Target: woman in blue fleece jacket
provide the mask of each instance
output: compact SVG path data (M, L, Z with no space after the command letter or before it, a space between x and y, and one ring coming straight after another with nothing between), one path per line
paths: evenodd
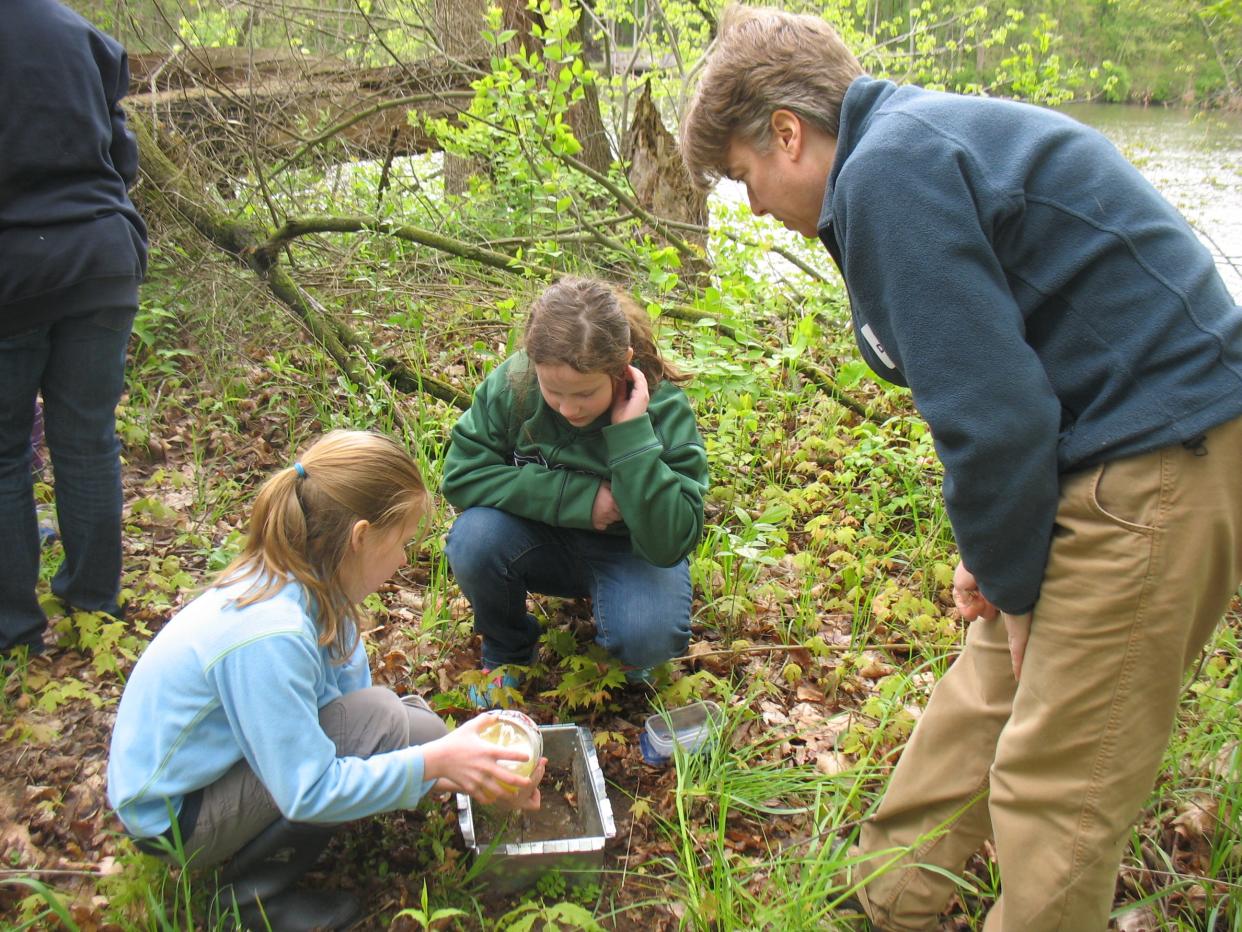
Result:
M682 155L699 184L725 175L746 185L752 209L824 244L843 273L861 354L880 377L909 387L943 461L945 502L962 558L954 579L954 601L970 625L962 655L938 684L890 781L883 803L861 833L862 851L884 862L894 849L909 851L903 863L863 882L862 908L884 930L933 929L967 859L990 836L996 844L1003 894L987 918L986 930L1098 932L1106 927L1123 842L1154 781L1175 716L1182 676L1218 623L1242 575L1242 314L1189 225L1100 134L1059 113L1011 102L940 93L869 78L835 31L818 18L755 8L728 10L682 126Z
M394 441L370 432L337 431L320 438L295 464L270 478L256 498L246 548L215 584L168 621L135 665L119 704L108 769L109 800L141 847L159 853L180 842L193 867L210 867L231 858L220 880L229 892L221 908L253 921L260 910L274 929L341 928L357 914L356 902L340 894L287 891L290 884L312 865L338 823L413 805L432 788L467 793L480 800L537 809L542 763L531 777L519 777L500 762L525 759L520 751L502 749L478 736L491 719L482 715L450 733L423 701L373 686L356 622L356 606L406 562L406 547L425 529L430 503L415 462Z

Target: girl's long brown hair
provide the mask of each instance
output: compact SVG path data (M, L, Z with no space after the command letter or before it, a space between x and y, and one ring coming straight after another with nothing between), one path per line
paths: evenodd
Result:
M525 328L524 347L531 362L537 364L565 364L581 373L605 372L616 377L623 372L628 348L634 349L633 365L644 373L653 392L660 381L685 382L691 377L663 359L655 342L650 316L629 295L606 283L591 279L568 277L547 288L532 305Z
M340 570L355 522L366 519L380 534L430 514L431 502L416 463L405 449L389 438L373 432L337 430L318 438L301 456L297 466L281 470L264 482L252 509L248 537L243 551L212 584L219 588L250 577L254 582L235 602L244 607L271 597L291 581L298 581L309 593L319 632L319 642L337 663L350 656L358 640L358 624L345 624L357 612L340 581Z

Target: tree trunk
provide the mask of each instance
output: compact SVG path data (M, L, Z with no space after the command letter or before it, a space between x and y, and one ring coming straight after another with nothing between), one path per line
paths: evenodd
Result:
M462 62L488 59L489 49L482 35L486 22L488 0L434 0L433 9L435 28L442 50L451 61ZM475 160L445 153L443 165L444 190L447 194L460 195L468 190L470 177L479 172L480 167Z
M692 184L682 161L676 141L664 125L651 96L650 84L646 83L634 110L632 120L623 145L623 156L627 164L627 174L638 202L657 217L703 227L707 223L706 195ZM686 238L702 248L706 239L700 234L689 234Z
M582 99L570 105L566 117L569 125L583 150L579 155L580 160L602 174L607 173L613 160L612 148L604 124L600 108L598 90L594 84L584 85ZM571 38L582 47L582 56L586 59L588 14L579 1L580 17ZM559 63L551 66L559 69Z

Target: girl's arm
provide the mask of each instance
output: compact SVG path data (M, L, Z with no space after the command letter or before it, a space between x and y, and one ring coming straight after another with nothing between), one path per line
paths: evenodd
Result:
M705 450L688 399L676 385L666 382L658 386L648 406L647 414L605 428L603 432L607 447L611 472L611 490L630 533L634 552L657 566L672 566L687 556L697 544L704 524L703 495L709 483Z
M513 462L514 443L522 418L514 409L513 392L508 383L509 364L494 371L477 390L472 405L453 427L451 445L445 458L441 490L445 498L459 509L480 506L496 508L517 516L556 526L584 529L592 529L592 508L601 480L597 477L567 469L551 469L539 462ZM537 385L529 389L538 397Z
M319 724L317 700L325 672L317 644L301 630L291 629L269 633L234 646L210 663L205 672L213 686L245 760L268 790L283 815L290 820L327 823L348 821L392 809L413 807L433 784L425 775L421 748L413 747L365 758L337 758L335 745Z
M477 734L491 719L481 715L439 740L364 758L336 756L335 746L320 726L316 704L317 678L325 675L318 650L296 632L280 632L246 643L219 660L212 671L223 706L248 763L272 796L282 814L291 821L342 822L397 808L410 808L437 783L487 802L501 800L519 808L536 809L541 801L537 789L542 770L524 778L499 765L501 760L525 760L524 752L485 741Z

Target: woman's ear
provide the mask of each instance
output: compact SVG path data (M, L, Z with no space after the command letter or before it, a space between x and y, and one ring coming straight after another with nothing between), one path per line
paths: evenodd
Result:
M791 158L796 160L801 152L804 140L804 128L801 118L791 111L784 109L778 109L771 114L770 125L776 146L782 150Z
M363 545L366 535L372 529L370 524L366 519L362 519L355 522L350 530L349 537L349 546L351 551L355 552L359 552Z
M632 346L627 349L627 354L625 363L627 367L633 361L634 355L634 350Z

